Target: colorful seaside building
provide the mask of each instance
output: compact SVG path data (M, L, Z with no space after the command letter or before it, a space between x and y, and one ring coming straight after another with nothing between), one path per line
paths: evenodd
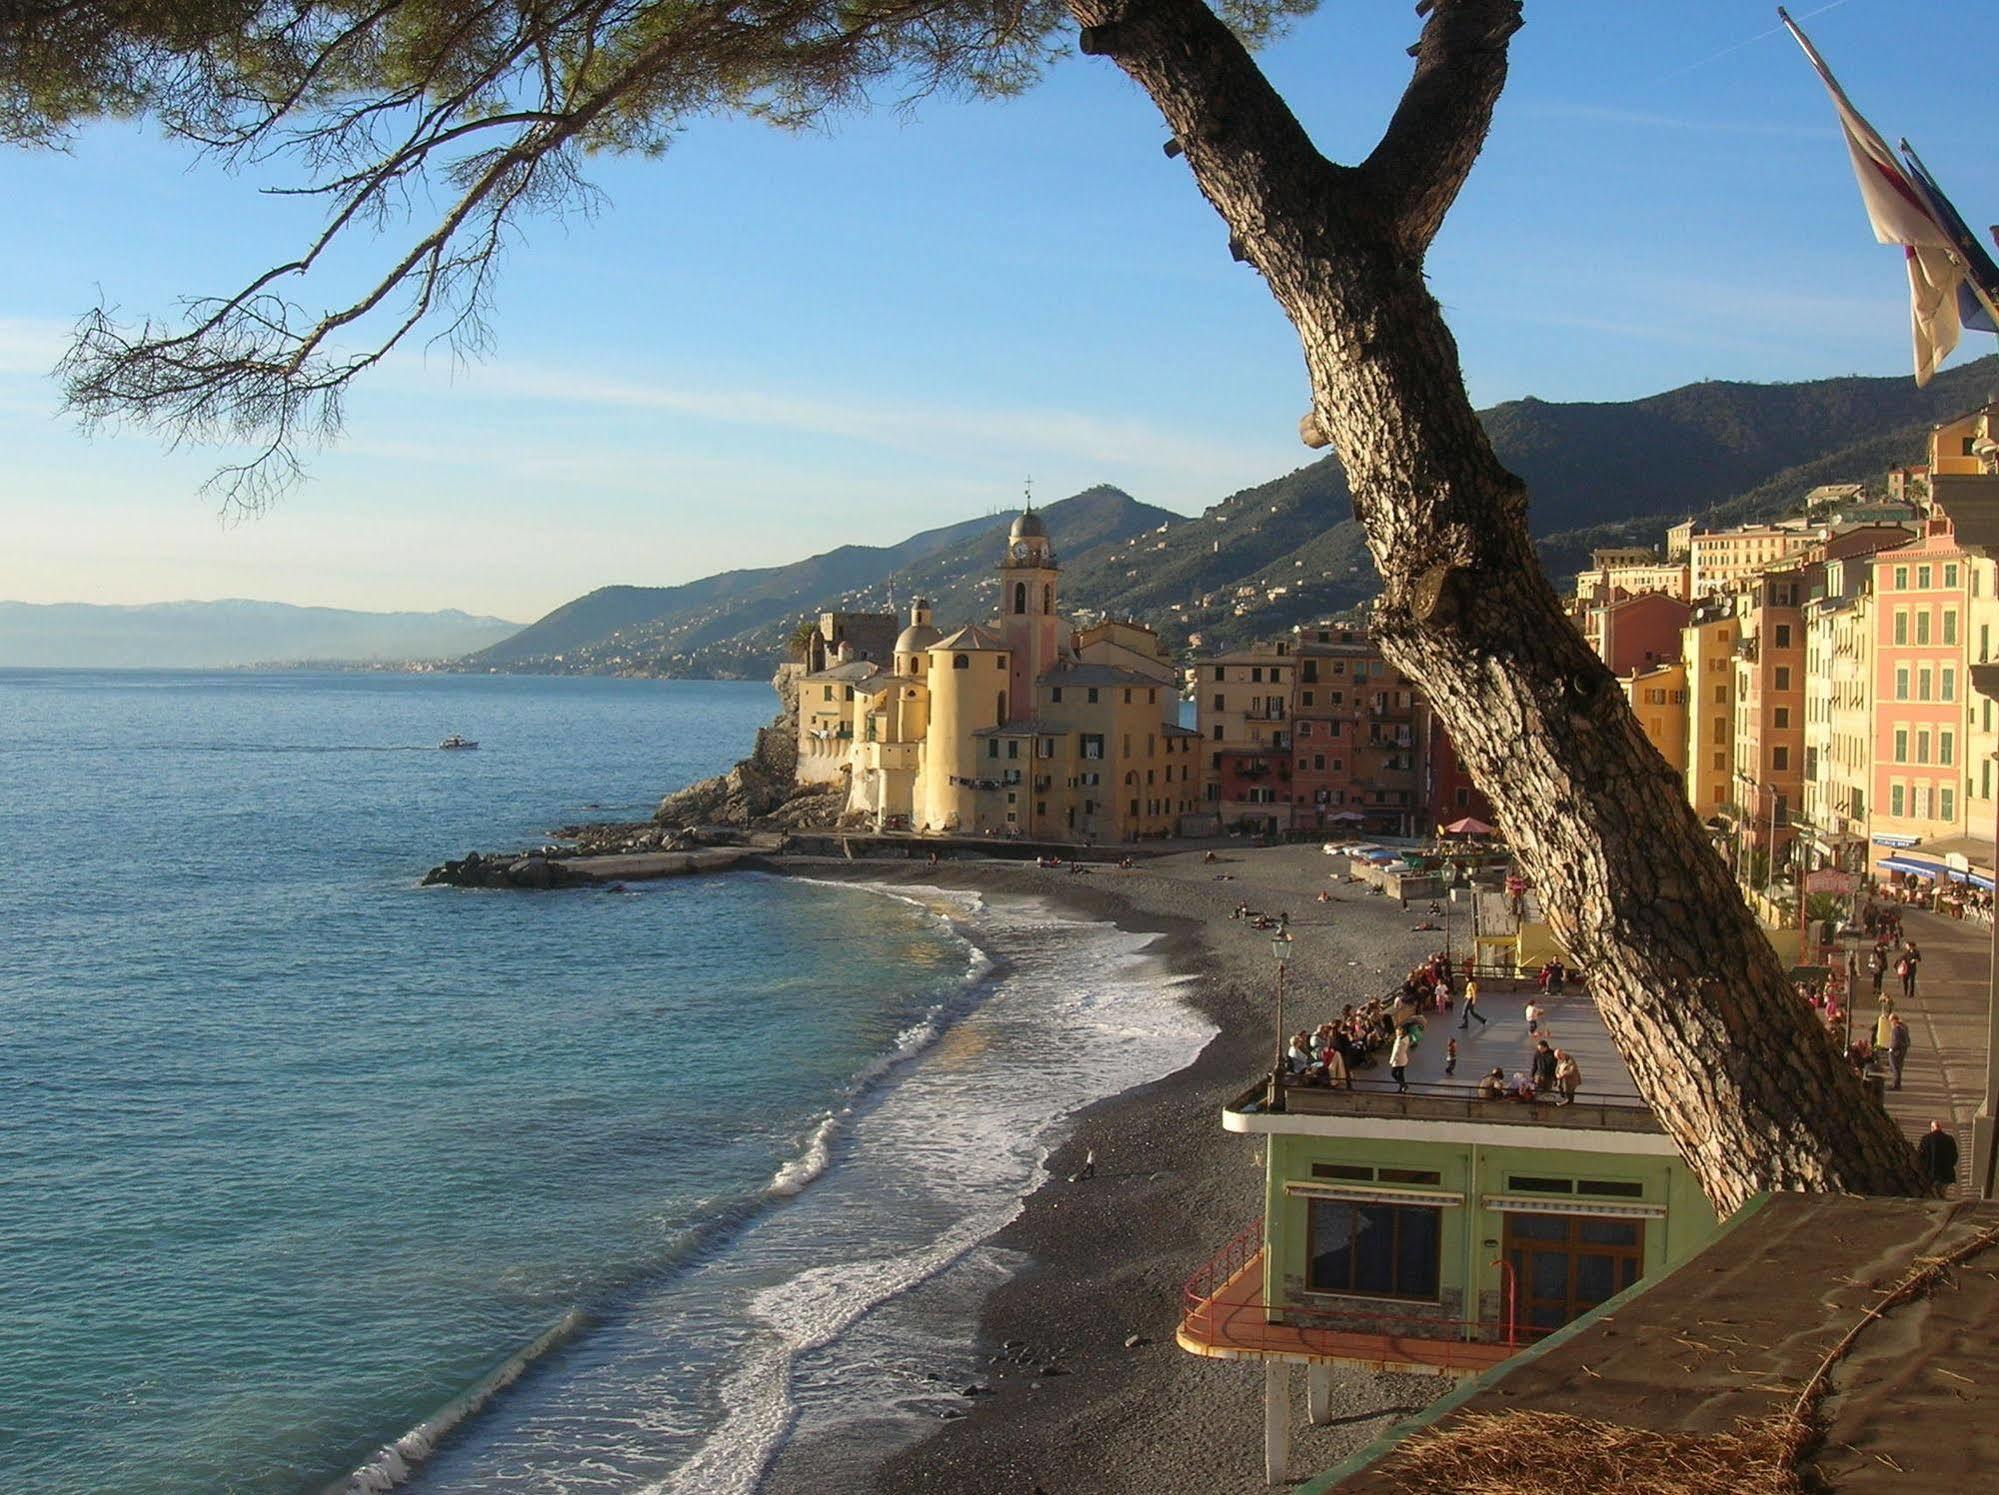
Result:
M870 827L1067 841L1126 841L1169 834L1197 807L1200 774L1195 732L1179 725L1177 668L1155 633L1137 624L1111 620L1077 631L1059 612L1059 565L1044 519L1030 508L1013 520L999 569L1001 616L989 625L971 623L946 634L936 626L929 601L917 599L886 660L862 659L844 642L826 666L799 679L799 779L847 787L847 816Z
M1298 626L1289 636L1202 658L1188 670L1199 722L1203 805L1212 828L1258 832L1351 832L1408 836L1467 816L1491 821L1493 810L1463 768L1440 721L1417 684L1392 665L1364 629L1329 622Z
M1433 1020L1409 1067L1409 1093L1398 1093L1382 1068L1358 1072L1352 1090L1261 1082L1224 1107L1223 1126L1266 1143L1265 1210L1186 1285L1177 1340L1192 1355L1261 1364L1264 1378L1266 1474L1274 1484L1289 1478L1293 1369L1302 1366L1310 1420L1329 1421L1333 1375L1340 1367L1459 1377L1480 1374L1635 1283L1666 1272L1707 1245L1719 1223L1693 1175L1641 1099L1589 996L1576 992L1547 1001L1539 1035L1529 1034L1523 1011L1531 985L1493 981L1479 1003L1488 1023L1461 1032L1443 1015ZM1509 1078L1528 1071L1538 1035L1575 1056L1583 1079L1574 1103L1479 1099L1477 1083L1495 1067ZM1444 1075L1446 1040L1460 1040L1455 1075Z

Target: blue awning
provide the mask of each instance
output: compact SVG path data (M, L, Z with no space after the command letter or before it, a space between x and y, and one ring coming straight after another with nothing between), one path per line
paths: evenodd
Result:
M1886 870L1902 872L1934 880L1945 869L1936 864L1917 861L1901 857L1888 857L1879 864Z

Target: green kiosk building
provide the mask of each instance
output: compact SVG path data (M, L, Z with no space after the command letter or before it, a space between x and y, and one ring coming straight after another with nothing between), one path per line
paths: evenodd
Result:
M1262 1361L1265 1378L1266 1469L1273 1484L1289 1478L1292 1366L1305 1367L1310 1418L1325 1422L1335 1366L1463 1376L1482 1372L1633 1284L1666 1271L1702 1249L1720 1229L1714 1211L1641 1097L1587 994L1539 998L1528 982L1481 982L1481 1023L1459 1033L1456 1013L1434 1015L1409 1067L1409 1091L1399 1094L1383 1068L1356 1073L1352 1089L1260 1084L1224 1107L1224 1127L1266 1139L1265 1210L1188 1283L1177 1338L1183 1349L1207 1357ZM1479 1081L1496 1068L1508 1082L1530 1073L1538 1037L1576 1058L1582 1080L1574 1102L1479 1098ZM1529 1035L1524 1009L1531 996L1544 1005L1538 1033ZM1444 1076L1446 1039L1455 1036L1461 1049L1454 1076Z

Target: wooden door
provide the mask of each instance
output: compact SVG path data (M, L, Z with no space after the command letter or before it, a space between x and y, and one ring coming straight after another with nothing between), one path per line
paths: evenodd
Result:
M1546 1332L1559 1328L1636 1282L1642 1270L1644 1224L1642 1220L1571 1214L1509 1212L1504 1215L1504 1252L1513 1269L1517 1324L1523 1330Z

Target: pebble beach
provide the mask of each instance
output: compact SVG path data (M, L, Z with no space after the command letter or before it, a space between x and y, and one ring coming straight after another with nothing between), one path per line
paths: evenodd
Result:
M1441 933L1412 930L1424 915L1338 878L1346 864L1313 846L1221 849L1211 864L1198 851L1139 860L1128 870L1100 863L1084 874L1000 861L794 863L801 874L975 890L989 899L1045 899L1069 913L1156 936L1152 952L1184 979L1178 992L1219 1030L1192 1065L1085 1110L1049 1163L1048 1179L992 1244L1017 1264L964 1329L984 1370L961 1415L939 1421L934 1433L873 1460L801 1440L779 1457L764 1486L779 1495L847 1489L1099 1495L1262 1491L1262 1378L1257 1365L1195 1358L1174 1344L1183 1282L1260 1212L1263 1158L1255 1140L1223 1131L1220 1108L1269 1069L1275 1033L1275 975L1268 935L1231 916L1238 905L1289 915L1294 944L1287 980L1287 1025L1303 1028L1384 990L1444 942ZM1448 1389L1444 1380L1351 1371L1337 1377L1332 1423L1314 1427L1296 1406L1295 1468L1323 1470ZM1095 1176L1071 1180L1094 1149Z

